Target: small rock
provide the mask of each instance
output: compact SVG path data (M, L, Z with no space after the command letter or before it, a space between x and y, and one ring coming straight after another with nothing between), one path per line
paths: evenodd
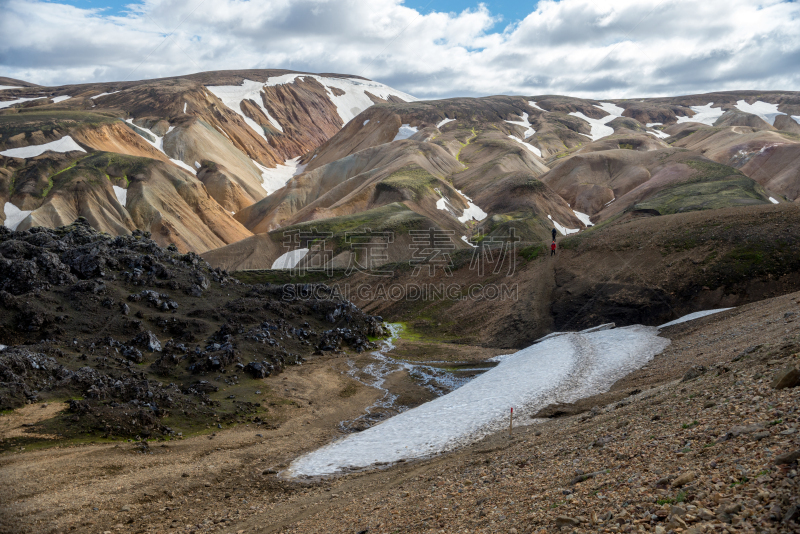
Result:
M574 518L567 516L558 516L556 519L556 525L558 528L567 527L576 527L580 525L580 521Z
M692 366L684 375L681 381L686 382L694 379L706 373L706 367L699 365L695 366Z
M780 389L796 387L800 385L800 370L790 367L778 372L775 377L772 383L772 387L775 389Z
M800 449L794 451L785 453L780 455L776 457L775 462L777 465L784 464L790 464L796 462L800 457Z
M129 512L131 509L132 508L128 505L125 505L121 507L120 511L125 512Z
M677 477L672 483L672 487L678 488L683 486L694 480L696 475L693 471L689 471L682 474Z

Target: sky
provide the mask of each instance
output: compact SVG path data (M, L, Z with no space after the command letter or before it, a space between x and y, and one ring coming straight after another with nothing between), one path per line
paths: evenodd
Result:
M748 89L800 90L800 4L793 0L566 0L461 2L449 0L0 0L0 75L46 85L135 80L212 70L258 68L281 68L310 72L332 72L369 77L421 98L507 94L527 95L558 94L598 98L625 98Z

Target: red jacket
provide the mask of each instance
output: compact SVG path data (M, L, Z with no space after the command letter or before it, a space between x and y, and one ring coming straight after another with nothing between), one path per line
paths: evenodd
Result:
M556 248L556 244L554 240L551 245L551 250L555 250Z

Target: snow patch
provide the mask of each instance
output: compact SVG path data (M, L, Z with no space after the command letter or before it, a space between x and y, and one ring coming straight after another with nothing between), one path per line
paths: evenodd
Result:
M121 91L122 90L117 90L119 91L106 92L96 95L90 97L91 99L95 99L104 96L115 94Z
M772 197L769 197L769 200L774 204L779 204L779 201L776 199Z
M366 126L370 121L370 119L368 119L363 122L362 126Z
M452 215L458 219L460 223L465 223L473 219L480 221L487 217L487 213L473 203L471 198L464 194L459 190L455 190L463 197L467 200L468 206L463 212L460 217L456 217L455 213L455 209L446 197L441 192L437 187L435 190L440 196L436 204L437 209L447 211Z
M702 311L691 313L680 318L661 325L655 328L661 329L678 324L686 322L703 317L725 311L729 310L734 308L724 308L720 309L715 309Z
M22 211L13 204L7 201L4 206L4 211L5 217L4 226L12 230L16 230L20 223L26 219L32 212L30 211Z
M53 103L58 103L67 100L71 98L71 96L64 96L66 95L62 96L53 97L52 100Z
M656 328L637 325L628 327L583 333L569 333L542 341L505 358L495 367L452 392L420 406L404 412L364 431L354 434L300 457L292 463L285 474L292 477L329 475L347 470L363 468L379 463L389 463L407 459L424 458L472 443L508 425L509 411L513 406L517 420L527 420L545 405L556 402L569 402L605 391L616 381L649 361L671 343L668 339L658 337Z
M512 135L508 135L509 138L515 141L520 143L533 153L540 157L543 157L540 149Z
M661 126L664 124L662 123L658 122L656 123L648 123L645 125L649 128L651 128L655 126Z
M557 230L563 235L568 235L570 234L579 232L579 229L569 229L559 224L559 223L552 219L551 215L548 215L548 219L550 219L553 223Z
M59 152L63 153L73 151L87 152L82 148L69 136L65 136L60 139L55 141L39 145L34 145L11 149L0 152L0 155L19 158L30 158L38 156L47 151Z
M453 122L457 119L452 119L446 118L444 119L438 123L437 123L436 127L439 129L446 124L450 122Z
M544 112L546 112L548 111L540 107L533 101L528 101L529 105L534 108L537 109L538 109Z
M671 136L664 132L657 130L651 130L653 131L648 131L648 133L662 139L668 138Z
M419 131L417 127L413 127L408 124L402 124L398 132L392 141L407 139Z
M682 116L677 118L677 123L694 122L702 123L708 125L712 125L720 117L725 113L721 108L712 108L713 102L703 106L691 106L690 109L696 113L693 117Z
M590 220L590 216L586 214L573 210L573 212L576 216L584 225L588 227L593 226L593 224Z
M773 126L777 116L786 114L778 111L778 104L772 104L761 101L757 101L752 104L748 104L745 100L740 100L736 103L735 107L741 111L759 116L761 118L766 122Z
M22 88L24 87L18 86L10 86L0 85L0 90L20 89Z
M504 122L511 124L521 126L526 129L524 133L522 138L523 140L535 134L535 131L530 125L528 118L529 117L527 113L523 112L521 121L511 121L505 120Z
M33 98L19 98L14 100L6 101L0 101L0 109L6 108L17 104L29 101L37 100L46 97L35 97Z
M299 248L282 254L279 258L274 261L271 268L274 269L292 269L304 258L309 251L309 248Z
M284 165L278 165L274 168L268 168L253 160L253 163L262 171L262 186L268 195L281 188L294 176L301 174L307 166L299 164L299 157L285 161Z
M569 115L575 116L589 123L591 127L591 134L588 136L594 141L613 134L614 132L613 128L605 125L616 118L621 117L624 109L612 103L602 103L594 106L597 107L608 113L608 115L600 119L593 119L586 116L581 112L571 112Z
M184 105L183 109L183 113L186 114L188 103L189 102L185 102Z
M249 80L244 80L241 86L207 86L206 88L224 103L228 107L242 117L245 122L249 126L261 137L265 140L267 140L263 127L242 112L241 103L245 100L249 100L255 103L270 122L274 126L283 133L283 130L279 123L271 116L264 106L261 92L265 84ZM186 105L184 105L184 112L185 114Z
M477 248L477 246L470 242L467 236L461 236L462 241L474 248Z
M196 161L194 162L195 168L199 170L201 168L201 164L198 162Z
M112 186L118 201L123 207L126 207L127 197L127 189L123 188L119 186L114 185Z

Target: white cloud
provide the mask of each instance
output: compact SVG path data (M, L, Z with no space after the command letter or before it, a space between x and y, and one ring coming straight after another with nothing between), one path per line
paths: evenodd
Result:
M526 18L502 29L485 5L456 14L434 12L423 15L395 0L216 0L193 4L171 0L144 0L124 16L107 16L100 10L88 10L57 3L32 0L6 0L0 20L0 67L4 75L43 84L139 79L231 68L283 68L314 72L336 72L366 76L418 96L561 93L582 96L640 96L734 89L796 88L800 79L800 4L776 0L710 0L702 3L694 0L542 0Z

